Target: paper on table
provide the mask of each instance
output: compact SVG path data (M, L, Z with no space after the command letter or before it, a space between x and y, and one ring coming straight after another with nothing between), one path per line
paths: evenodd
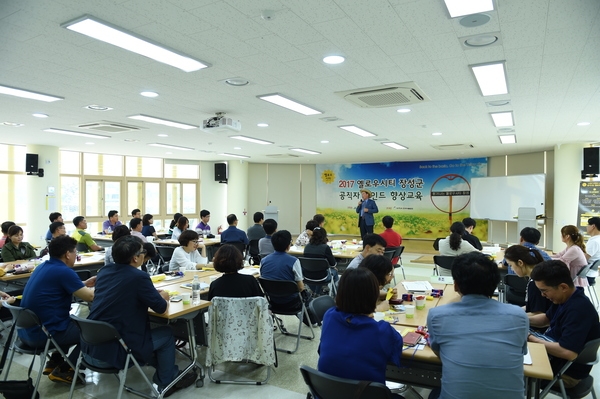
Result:
M524 356L523 364L527 365L531 365L532 364L532 360L531 356L529 352L527 352Z
M413 292L421 292L430 291L434 289L428 281L416 281L410 282L404 281L402 283L406 291Z
M250 275L258 275L259 273L259 269L253 268L244 268L238 271L239 274Z

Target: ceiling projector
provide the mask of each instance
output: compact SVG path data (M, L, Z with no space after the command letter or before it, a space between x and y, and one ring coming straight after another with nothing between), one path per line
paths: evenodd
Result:
M217 112L216 116L203 120L202 126L202 130L209 133L225 131L232 131L239 132L241 129L241 125L239 121L226 117L224 112Z

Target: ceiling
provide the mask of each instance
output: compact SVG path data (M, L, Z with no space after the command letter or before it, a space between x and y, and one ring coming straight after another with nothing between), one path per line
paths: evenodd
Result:
M0 94L0 121L23 124L19 127L0 125L0 143L53 145L68 150L181 159L216 161L228 160L219 153L250 155L249 162L274 163L347 163L444 159L493 156L547 150L564 143L600 141L600 2L596 0L496 0L489 23L469 29L450 17L443 0L222 0L121 0L101 1L79 0L0 0L0 84L63 97L63 101L48 103ZM188 73L66 29L60 25L86 13L207 63L212 67ZM415 82L431 101L409 106L411 113L399 114L396 107L363 109L341 98L335 92L408 81ZM195 125L221 111L242 124L241 134L274 142L271 146L254 144L228 138L235 132L206 133L200 129L183 130L126 118L131 115L143 114ZM483 97L468 65L505 60L509 95ZM76 126L100 120L137 126L139 131L110 134L111 139L100 140L43 132L48 128L83 131ZM322 111L322 115L305 116L257 99L257 95L277 92ZM489 112L514 111L516 144L501 145ZM466 49L458 38L499 31L499 43L481 48ZM337 128L351 123L378 135L364 138ZM239 76L251 82L242 88L226 85L222 80ZM190 152L147 146L153 142L195 148ZM327 66L321 58L334 54L346 57L346 62ZM397 150L381 145L382 138L407 146L408 150ZM290 151L291 146L318 151L321 155L308 155ZM470 149L438 150L434 146L473 145ZM92 111L83 107L93 104L111 107L109 111ZM489 107L486 101L510 100L509 105ZM158 98L141 97L143 90L157 91ZM260 16L269 9L274 17L267 21ZM32 116L35 112L50 115L43 120ZM320 119L330 117L340 118L332 123ZM580 122L590 122L589 126L576 126Z

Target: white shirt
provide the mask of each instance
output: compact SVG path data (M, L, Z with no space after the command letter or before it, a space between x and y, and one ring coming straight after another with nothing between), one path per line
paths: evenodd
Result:
M465 240L461 240L460 246L459 246L458 250L454 250L450 248L450 235L444 239L441 239L438 244L439 244L439 249L440 255L445 256L456 256L475 251L478 250L469 243Z
M588 264L591 264L600 258L600 235L596 235L591 237L586 244L586 252L591 256L588 260ZM594 278L598 276L598 270L589 270L586 277L592 277Z
M169 271L175 271L180 269L191 270L196 270L196 264L207 264L208 259L204 257L196 250L189 253L186 252L182 246L175 248L171 260L169 263Z

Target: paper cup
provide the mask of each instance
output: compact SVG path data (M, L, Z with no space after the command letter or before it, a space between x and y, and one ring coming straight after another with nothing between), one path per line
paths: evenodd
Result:
M191 294L189 293L181 293L182 301L184 305L187 305L191 303Z
M408 318L414 318L415 308L415 306L413 305L405 305L405 317Z
M416 309L421 310L425 309L425 307L426 297L422 295L418 296L416 296Z
M380 321L384 320L385 314L384 312L375 312L374 315L374 320L376 321Z

